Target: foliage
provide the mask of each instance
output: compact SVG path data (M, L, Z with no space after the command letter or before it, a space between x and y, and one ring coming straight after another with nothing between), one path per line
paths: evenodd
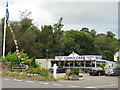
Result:
M103 36L105 37L101 36L103 37L100 36L98 36L95 38L95 42L96 44L99 48L100 53L103 57L103 59L109 60L113 61L114 59L113 60L114 56L113 58L114 53L118 50L118 41L114 38Z
M0 62L4 61L3 60L1 56L0 58Z
M45 77L49 76L49 71L45 70L47 69L42 68L42 70L41 68L38 74L42 76L46 76Z
M120 66L116 66L116 69L117 67L120 71Z
M36 68L33 68L31 67L26 70L24 71L30 74L37 74L45 77L49 76L49 73L51 73L47 70L43 68L38 68L40 67Z
M110 31L107 32L107 37L109 37L114 38L115 34Z
M40 63L39 65L37 61L35 61L36 68L40 68Z
M101 64L98 66L104 70L104 66L105 65Z
M64 51L66 55L67 53L67 55L71 53L73 51L79 54L85 55L86 54L95 54L96 50L95 44L93 38L93 37L88 34L83 33L85 32L81 32L74 30L69 30L71 31L67 31L65 32L64 45Z
M79 75L79 69L78 68L75 68L71 69L70 73L72 74L70 75Z
M4 60L10 62L11 62L12 65L16 64L20 64L20 62L18 62L18 55L17 57L16 52L13 53L9 52L5 58ZM24 59L23 61L25 65L30 65L32 60L33 59L29 59L29 55L28 57L26 52L25 54L22 50L20 53L20 57Z

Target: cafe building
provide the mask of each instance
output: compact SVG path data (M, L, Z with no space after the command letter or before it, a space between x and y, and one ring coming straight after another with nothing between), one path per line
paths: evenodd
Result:
M73 52L69 55L67 56L55 56L55 59L37 59L35 60L39 62L37 63L39 63L41 68L48 68L46 69L52 68L54 64L58 64L56 65L67 69L74 68L85 69L89 69L93 67L99 67L100 64L103 64L105 66L107 60L103 60L102 57L103 56L95 55L78 55L77 53Z

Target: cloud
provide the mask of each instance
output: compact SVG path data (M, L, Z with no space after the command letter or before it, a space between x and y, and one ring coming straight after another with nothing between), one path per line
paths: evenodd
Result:
M111 23L115 21L116 19L117 21L117 3L90 3L92 2L88 3L81 3L79 2L75 3L77 2L73 3L67 2L61 3L51 2L53 3L49 2L51 3L45 3L42 8L44 8L42 9L48 12L55 18L61 17L61 15L64 19L66 23L67 22L68 24L72 23L71 24L75 23L74 24L82 22L80 23L92 23L90 22L97 23L95 22L100 23L104 23L104 21L109 21L107 22L111 21Z
M67 30L72 29L79 29L83 27L87 27L91 29L95 29L99 31L97 32L104 32L108 30L110 30L116 33L117 35L118 15L118 3L116 2L96 2L93 0L91 0L95 2L79 2L83 0L69 0L71 1L65 0L44 0L9 0L9 4L10 20L20 20L19 10L20 11L22 11L27 10L31 12L32 12L31 17L33 20L34 18L34 22L40 29L41 25L51 24L56 23L60 17L63 17L63 21L64 25L65 25L63 29ZM5 11L5 4L4 6L5 1L3 0L2 1L2 2L0 5L0 11L4 13L1 13L0 15L0 19L4 17ZM78 2L74 2L77 1L79 1ZM99 1L101 0L96 0Z
M69 29L80 29L82 27L87 27L91 29L95 29L99 31L97 32L102 32L111 31L116 33L117 35L118 27L117 29L118 25L118 3L116 2L98 2L100 3L96 2L49 2L42 4L42 9L47 12L50 13L51 16L55 18L56 21L61 17L65 18L63 19L64 25L65 23L64 29L68 30Z

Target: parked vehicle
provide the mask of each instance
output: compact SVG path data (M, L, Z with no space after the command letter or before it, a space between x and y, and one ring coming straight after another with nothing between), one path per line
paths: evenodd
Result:
M58 66L57 71L57 73L65 73L66 71L66 69L62 67ZM53 72L53 69L52 68L48 70L52 71L50 72Z
M89 74L92 76L93 75L99 75L97 76L105 75L105 71L101 68L97 67L96 68L92 68L89 70Z
M118 68L109 68L105 70L105 75L107 76L110 75L108 76L112 75L116 76L120 76L120 69Z

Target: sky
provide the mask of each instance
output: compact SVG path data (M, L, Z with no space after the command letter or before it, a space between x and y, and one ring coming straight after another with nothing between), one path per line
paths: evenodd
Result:
M20 15L19 11L23 11L27 10L33 13L31 14L30 19L31 17L34 21L32 22L39 28L41 28L42 25L52 25L58 21L60 17L63 17L63 21L64 27L61 29L65 30L69 30L72 29L79 30L84 27L86 27L90 29L90 30L94 29L98 32L96 33L106 33L107 31L111 31L116 34L116 37L118 37L118 0L79 0L8 0L9 4L9 13L10 15L9 20L13 21L14 20L20 20ZM5 0L0 0L3 2L0 2L0 11L3 13L0 13L0 19L4 17L5 13Z

